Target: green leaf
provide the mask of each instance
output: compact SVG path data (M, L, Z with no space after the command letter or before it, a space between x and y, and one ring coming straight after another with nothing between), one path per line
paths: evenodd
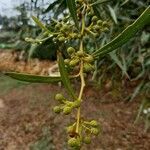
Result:
M142 89L144 85L144 80L142 80L141 83L140 82L136 88L135 88L133 93L129 101L131 102L140 92Z
M5 75L15 79L22 81L34 83L53 83L61 81L61 77L57 77L43 76L35 75L27 74L12 72L7 72L3 74Z
M71 15L74 21L77 28L79 28L79 25L77 17L77 13L76 8L75 0L66 0L67 4L68 7Z
M62 81L64 85L67 90L68 94L73 98L76 99L76 97L74 93L75 93L73 90L72 86L71 85L67 70L66 70L64 62L64 60L61 54L59 52L58 57L58 61L59 69L61 76Z
M97 0L97 1L91 4L91 6L92 6L105 3L110 1L112 0Z
M115 52L111 52L110 55L111 59L114 60L115 63L119 66L122 71L123 75L125 74L128 78L130 78L127 72L127 69L125 65L123 65L117 56Z
M116 14L114 9L109 5L108 6L108 10L109 8L110 15L115 23L116 25L118 23L117 20Z
M130 40L131 38L135 36L136 33L146 25L148 25L150 22L150 5L140 16L136 21L129 26L120 34L110 42L101 48L95 51L92 55L96 58L102 57L108 53L120 47Z
M48 32L48 33L52 33L47 29L49 28L46 28L44 24L37 18L34 16L32 16L32 18L37 25L42 29Z
M45 9L43 13L45 13L43 14L47 13L53 9L54 9L55 6L61 2L58 0L56 1L55 1L48 6L46 10Z
M147 100L148 99L144 99L142 102L138 111L138 113L134 122L135 123L137 123L144 108L146 104Z

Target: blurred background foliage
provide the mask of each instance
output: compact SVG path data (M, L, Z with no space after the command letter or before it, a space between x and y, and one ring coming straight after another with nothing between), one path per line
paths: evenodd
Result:
M150 43L149 45L150 37L150 29L147 25L145 28L137 33L137 35L133 38L126 44L114 52L112 52L104 58L102 58L95 63L96 69L93 75L92 79L97 82L99 86L103 87L107 82L111 81L112 87L118 91L120 91L122 87L127 88L127 81L131 81L130 84L134 83L134 88L133 93L130 94L127 92L123 99L127 101L133 101L138 94L143 94L144 98L140 101L143 101L141 105L137 119L145 108L150 105L149 99L150 97L150 74L149 76L150 68ZM56 60L56 52L59 44L54 43L51 38L49 38L40 44L31 44L26 42L25 39L27 37L32 37L33 39L37 37L40 39L43 35L42 30L34 24L31 20L31 14L36 15L36 17L44 23L48 29L53 30L54 26L53 23L52 18L59 19L63 16L65 16L68 11L67 9L66 0L55 0L52 2L47 3L43 0L32 0L29 2L24 2L19 6L15 8L19 13L20 15L13 17L0 16L1 33L0 36L0 49L14 49L17 51L25 51L28 57L35 57L41 59L47 59ZM107 43L115 37L124 29L132 23L146 8L149 4L149 0L116 0L114 1L107 1L103 3L97 5L93 5L95 13L100 19L109 21L111 25L110 31L106 34L102 34L98 39L94 39L86 38L86 47L88 52L90 53ZM95 2L95 0L90 1Z

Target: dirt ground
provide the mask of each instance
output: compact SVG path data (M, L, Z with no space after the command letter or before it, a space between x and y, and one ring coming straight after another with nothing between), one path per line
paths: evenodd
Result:
M74 112L72 116L57 115L52 112L52 109L56 104L54 100L54 95L59 92L66 94L64 88L57 85L39 84L29 84L10 89L5 92L0 92L0 150L67 150L67 144L66 146L67 136L64 127L71 122L74 122L75 117ZM144 125L141 121L137 124L134 124L135 117L136 117L141 97L131 103L127 103L119 96L115 96L114 91L105 89L101 90L101 89L92 85L88 85L85 90L84 97L84 102L81 110L84 117L88 119L96 119L99 121L101 128L101 134L97 137L93 137L93 142L89 145L84 145L81 150L146 150L150 150L150 132L144 133ZM79 88L77 84L74 88Z

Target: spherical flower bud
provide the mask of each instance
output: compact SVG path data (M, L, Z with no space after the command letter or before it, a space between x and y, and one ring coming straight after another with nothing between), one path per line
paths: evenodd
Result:
M75 66L79 63L79 59L77 58L72 60L71 60L69 64L72 68L73 67Z
M98 33L94 33L94 37L97 38L99 37L99 34Z
M71 147L80 147L80 143L81 144L79 139L75 138L70 138L68 141L68 145Z
M75 49L73 47L69 47L67 50L68 54L71 54L75 52Z
M84 52L82 51L77 51L76 55L79 57L83 57L84 56Z
M65 108L64 106L63 112L66 116L67 115L71 113L72 109L71 107L66 106Z
M84 63L83 70L84 68L84 72L89 72L93 70L94 68L91 64L87 63Z
M75 130L74 126L71 126L67 127L67 133L69 133L74 132L74 128Z
M108 26L107 20L106 22L105 20L102 24L102 26Z
M65 41L65 37L59 37L59 39L57 39L61 42L64 42Z
M65 59L64 62L66 65L69 65L70 59Z
M90 12L89 11L87 15L89 16L93 16L94 14L94 13L91 9Z
M65 31L69 30L69 26L65 24L64 26L63 24L62 30Z
M85 138L84 136L83 142L86 144L90 144L91 142L91 137L90 136L86 136Z
M59 24L58 22L55 26L56 29L59 29L61 26L60 22Z
M55 100L60 101L62 101L64 98L65 97L61 94L59 93L55 95Z
M104 33L105 32L109 32L109 30L106 26L105 28L103 28Z
M94 28L97 32L98 31L102 28L98 25L95 25Z
M91 133L95 134L93 135L98 135L99 133L99 129L97 128L92 128L91 131Z
M81 101L82 100L77 100L73 102L73 107L76 108L80 107Z
M87 7L86 11L89 12L90 12L91 8L89 7Z
M61 111L61 107L59 106L55 106L53 109L54 112L56 113L60 113Z
M92 120L90 123L91 126L96 127L98 126L98 124L96 120Z
M92 18L92 22L96 22L98 20L97 16L93 16Z
M102 20L98 20L97 23L98 25L102 25L103 21Z
M91 63L95 60L94 59L92 55L88 55L88 56L84 58L84 62L85 61L89 63Z

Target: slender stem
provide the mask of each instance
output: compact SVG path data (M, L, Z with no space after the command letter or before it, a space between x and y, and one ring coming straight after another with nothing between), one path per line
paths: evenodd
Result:
M83 69L83 60L81 60L80 70L79 74L81 81L80 93L79 94L78 99L82 101L83 89L84 91L85 83L84 76L83 72L84 74ZM83 46L83 38L85 26L84 14L82 17L82 22L81 35L82 35L80 43L80 49L78 50L83 51L84 51ZM79 133L80 119L81 118L80 115L81 117L80 111L81 113L81 108L79 107L77 111L77 120L76 129L76 133Z
M85 86L85 82L83 72L83 61L81 61L80 72L79 73L81 81L81 86L79 95L78 99L82 101L82 97L84 88ZM80 118L81 114L80 116L81 108L79 107L77 111L77 119L76 132L78 133L79 132L80 120L81 116ZM80 43L80 51L83 51L83 38Z
M81 100L82 100L83 91L85 86L85 82L83 72L83 61L81 61L80 72L81 86L79 95L78 99ZM80 113L81 109L79 106L77 113L77 121L76 132L78 133L79 132L80 118ZM81 40L81 45L83 43Z

